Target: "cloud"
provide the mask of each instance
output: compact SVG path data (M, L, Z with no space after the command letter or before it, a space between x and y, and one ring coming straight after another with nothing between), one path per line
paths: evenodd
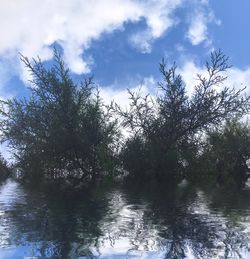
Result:
M209 45L211 44L211 40L209 39L208 30L208 24L213 22L217 24L218 25L220 25L221 21L216 18L213 12L209 6L209 1L207 0L200 1L196 0L193 0L192 6L192 10L188 19L189 21L189 27L186 36L193 46L194 45L198 45L202 43L203 42L207 42L208 46Z
M206 18L203 13L198 13L194 15L194 16L191 20L190 26L188 31L187 36L190 41L193 45L197 45L207 39L207 29Z
M130 42L137 48L144 53L151 53L151 48L153 41L157 39L163 35L168 29L172 27L178 23L178 18L174 17L173 12L179 7L183 4L184 0L159 0L157 1L146 1L141 7L144 13L146 14L144 18L147 25L147 28L141 31L132 34L130 38Z
M89 72L89 65L88 61L82 59L82 55L86 49L90 47L92 40L98 39L105 33L110 33L118 29L122 29L125 23L129 22L134 23L145 19L147 27L146 31L138 34L134 41L138 41L142 44L139 39L141 34L148 43L145 48L149 49L149 45L151 40L159 37L173 24L173 20L169 17L171 13L183 0L147 0L143 1L139 0L71 0L73 1L63 0L59 1L55 0L14 0L6 1L0 0L1 4L0 15L0 30L1 34L0 49L0 56L4 55L9 52L20 52L29 57L35 57L39 55L42 60L47 60L52 58L51 44L57 43L63 48L65 60L72 71L78 74Z
M188 96L192 96L191 95L194 90L195 86L198 83L197 74L205 75L206 73L206 71L204 67L201 67L197 66L193 60L186 60L181 67L178 68L178 73L181 75L184 82L186 86L186 89Z
M250 93L250 67L247 68L244 69L234 68L229 69L228 74L228 82L231 87L235 87L237 89L245 87L249 95Z
M155 78L152 76L148 76L150 77L145 77L140 83L138 82L130 82L128 86L124 87L114 84L106 87L102 86L99 87L100 93L100 95L105 103L109 104L113 101L117 103L122 109L125 109L129 107L130 100L129 97L128 89L129 89L133 92L138 92L138 91L144 96L148 94L155 94L157 90L156 87L157 84Z
M189 59L191 60L186 60L183 64L178 70L178 71L182 76L182 78L186 85L187 93L190 96L198 82L197 75L198 74L205 76L207 75L205 67L198 66L194 61L195 60ZM250 67L243 69L235 68L234 67L229 69L223 74L228 77L226 81L223 86L227 86L231 88L240 89L246 87L246 91L249 95L250 93Z
M124 109L129 108L129 95L127 89L128 88L134 92L140 91L141 95L145 95L149 94L153 97L160 93L156 82L161 81L161 78L156 78L152 76L144 78L141 83L137 82L131 82L128 86L124 87L120 85L114 84L110 86L99 86L100 94L106 104L108 104L112 101L114 101L118 104ZM184 82L185 83L188 96L191 96L194 90L194 88L199 82L197 78L197 73L205 76L207 75L206 68L201 66L197 65L193 59L186 59L183 63L176 71L181 75ZM224 85L231 88L240 89L246 87L246 92L250 95L250 67L244 69L234 68L230 68L224 75L228 77Z
M99 38L104 32L111 32L122 27L123 23L129 21L134 22L144 15L142 12L138 3L130 0L87 0L75 0L71 1L65 0L58 1L54 0L23 0L19 1L15 0L5 1L1 0L0 19L1 42L0 43L0 55L4 55L8 52L15 52L20 51L25 55L29 57L40 56L43 61L51 58L52 54L50 46L54 43L61 45L64 51L65 59L72 71L76 73L81 73L88 72L89 68L87 62L81 59L84 50L89 47L91 40Z
M157 85L155 78L152 76L148 76L150 77L145 77L140 83L138 82L130 82L126 87L124 86L119 85L119 87L115 84L106 87L102 86L99 87L99 92L102 99L105 104L109 104L113 101L117 104L125 111L125 110L129 110L130 100L130 96L128 92L128 89L133 92L137 93L139 92L141 96L145 96L149 94L153 97L156 95L157 89L156 85ZM120 127L120 129L123 137L125 138L129 137L131 133L128 129L123 127L121 122Z
M71 71L78 74L86 73L90 71L92 59L83 57L86 50L91 47L92 41L100 39L105 33L111 33L116 30L122 30L127 23L133 23L144 22L146 26L130 35L130 42L141 51L147 53L151 51L152 43L157 39L163 36L167 31L178 23L179 19L174 13L177 9L190 2L200 6L199 0L100 0L42 0L10 0L8 1L0 0L0 31L1 35L0 48L0 57L12 54L17 55L18 51L29 57L35 57L39 56L43 60L50 60L52 57L52 51L51 46L56 43L62 47L64 54L64 58ZM198 28L198 32L192 27L199 22L196 20L191 22L192 25L189 30L188 37L195 43L200 42L207 28L205 25ZM22 66L20 69L23 79L27 77ZM204 19L208 17L199 15L204 25ZM205 4L203 4L203 12L205 9Z

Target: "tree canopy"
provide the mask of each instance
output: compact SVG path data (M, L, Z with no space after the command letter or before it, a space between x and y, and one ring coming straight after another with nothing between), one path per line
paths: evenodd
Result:
M13 148L17 162L17 166L22 169L24 177L29 177L37 179L43 177L52 179L61 178L75 178L82 179L86 177L91 177L93 178L101 172L109 172L113 170L115 141L118 132L115 120L111 119L111 114L107 107L105 107L91 78L85 80L79 84L74 83L59 53L55 52L53 66L49 68L44 65L40 59L31 61L25 57L21 56L22 61L31 73L32 78L29 98L19 99L14 98L6 101L1 101L2 106L1 110L1 114L3 118L1 122L1 129L3 133L3 140L8 141L9 146Z
M181 75L178 74L176 65L168 68L164 60L160 65L160 70L163 80L157 84L160 89L160 93L154 100L148 96L142 96L138 93L130 92L130 109L124 112L118 105L117 110L122 117L124 126L126 126L134 133L127 143L123 150L122 155L125 167L136 174L140 174L146 170L148 174L160 177L165 177L177 180L183 176L185 167L190 164L190 160L198 149L197 145L200 141L202 136L207 130L220 125L226 120L233 117L240 117L248 112L250 107L250 97L244 94L245 87L239 90L225 86L227 77L225 73L230 66L228 63L228 58L220 51L211 53L210 61L206 63L206 68L207 76L197 75L198 82L190 97L187 93L185 84L182 79ZM133 154L134 150L140 150L140 164L136 163L137 158ZM147 168L143 167L147 164Z
M60 55L55 51L53 66L47 66L38 59L31 60L21 55L22 61L30 72L32 77L29 97L20 99L15 98L1 101L1 123L2 141L6 141L13 150L17 163L17 167L21 170L23 178L32 179L65 179L80 182L86 179L94 179L99 176L112 174L122 168L131 177L136 177L140 179L150 178L161 180L178 181L188 176L192 171L192 167L204 151L201 147L206 143L206 137L213 129L221 127L226 121L241 117L249 112L250 106L250 96L245 94L245 88L236 89L226 85L226 73L229 67L228 58L220 51L212 52L210 59L206 64L206 75L197 75L197 82L192 93L188 94L185 84L175 65L169 68L163 60L160 64L160 72L162 76L162 81L158 83L159 92L157 96L148 95L144 96L137 92L129 91L130 97L130 105L128 110L123 110L117 105L105 105L100 97L98 89L90 77L78 83L73 80ZM122 126L130 130L132 134L122 143L120 136L120 130L117 120L122 120ZM210 143L219 155L221 146L217 147L215 144ZM213 139L210 134L209 141Z
M206 165L204 172L208 171L208 174L212 176L220 185L235 185L239 187L243 187L250 176L250 169L248 165L250 157L250 128L248 122L241 122L235 119L227 121L223 127L218 129L213 130L208 133L206 144L204 151L201 157L201 164Z

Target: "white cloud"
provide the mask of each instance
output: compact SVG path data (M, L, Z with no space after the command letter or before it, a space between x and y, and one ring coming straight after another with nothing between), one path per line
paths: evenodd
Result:
M157 83L159 81L161 81L161 77L157 79L152 76L144 78L140 83L135 81L130 82L126 87L119 85L116 83L112 85L108 86L100 86L100 94L104 101L104 102L108 104L112 101L114 101L118 104L124 109L129 106L129 95L127 89L129 89L134 92L140 91L141 95L145 95L149 94L154 97L159 93ZM188 96L191 96L194 90L194 88L199 82L197 75L207 76L207 72L205 67L197 65L193 59L186 59L181 66L177 68L177 72L181 75L184 82L185 83ZM240 89L246 86L246 92L250 95L250 67L243 69L235 68L234 67L227 70L227 71L224 75L228 77L224 85L231 88Z
M248 93L250 94L250 67L247 68L242 70L238 68L233 68L229 69L228 74L228 79L229 85L236 88L236 89L244 87L246 87Z
M128 89L129 89L133 92L138 92L138 91L144 96L148 94L155 94L157 90L156 87L157 84L155 79L151 76L144 78L141 83L135 82L130 82L128 86L126 87L119 86L119 88L116 84L109 86L103 87L99 87L100 93L101 96L105 103L108 104L112 101L116 102L122 109L125 109L129 107L129 101L130 103Z
M18 50L28 57L35 57L39 55L42 60L49 60L52 56L52 52L50 47L53 43L57 43L64 49L64 56L67 63L72 71L79 74L89 72L89 65L88 61L82 59L82 55L86 49L90 47L92 40L100 38L105 33L110 33L118 29L122 29L124 24L128 22L134 23L145 19L147 27L144 32L138 32L137 36L134 35L134 40L136 44L142 44L141 37L145 43L143 49L150 49L150 44L152 40L159 37L170 27L174 24L174 20L170 17L172 12L181 4L182 0L120 0L63 0L59 1L55 0L10 0L8 1L0 0L0 31L1 35L0 48L0 56L6 55L6 53L11 52L17 54Z
M193 0L192 9L194 9L190 12L189 21L189 27L186 36L188 38L192 45L198 45L202 43L203 42L205 42L209 45L211 45L211 39L209 39L208 30L208 24L213 22L220 26L221 22L221 21L216 18L213 12L209 6L209 1L207 0L200 1L196 0Z
M197 74L201 74L203 76L207 76L205 67L198 66L193 60L186 60L183 64L178 70L178 71L182 76L184 82L185 82L188 95L190 96L191 95L193 91L195 86L198 83ZM225 81L224 86L227 86L231 88L240 89L246 87L246 91L249 95L250 93L250 67L249 67L245 69L233 68L228 69L223 75L227 76L227 80Z
M157 85L158 80L152 76L150 76L143 79L141 83L133 82L129 83L127 87L119 86L115 84L106 87L102 86L100 88L100 94L104 101L104 102L108 104L112 101L114 101L118 104L124 109L129 108L129 95L127 89L129 89L134 92L140 91L141 94L145 96L145 95L149 94L154 97L159 93ZM199 82L197 77L197 73L203 76L207 75L205 67L198 66L193 59L187 59L176 71L181 75L184 82L186 86L187 93L190 97L194 89L194 88ZM231 68L224 75L228 77L224 85L232 88L239 89L246 87L246 92L250 93L250 67L246 68L247 69Z
M15 52L20 51L29 57L40 56L42 60L51 59L51 53L50 45L56 42L63 47L66 61L73 72L78 73L88 72L88 65L85 61L81 59L81 55L85 49L89 47L91 40L96 39L101 36L103 32L110 32L121 27L125 21L130 21L134 22L144 15L142 12L138 3L130 0L90 0L86 1L78 0L69 1L65 0L58 1L54 0L46 0L42 1L38 0L15 0L5 1L1 0L0 17L0 28L1 34L0 51L0 55L4 55L7 52L11 51Z
M175 14L175 10L187 4L191 4L197 15L192 15L193 19L190 20L190 27L187 35L193 44L197 44L206 39L207 28L206 19L210 22L215 19L213 14L209 7L208 0L136 0L63 0L59 1L55 0L10 0L8 1L0 0L0 32L1 36L0 47L0 58L4 61L0 62L0 67L3 67L0 72L0 76L2 83L9 80L13 73L20 73L22 81L26 82L29 78L29 72L18 61L18 51L29 57L35 57L39 56L43 60L48 60L52 58L52 54L51 44L56 43L63 47L65 61L71 70L78 74L85 73L90 71L90 66L94 61L89 57L82 58L83 52L91 46L91 40L98 39L105 33L111 33L115 30L122 30L124 25L128 22L136 23L140 21L145 21L146 28L131 35L130 40L134 46L142 51L147 53L151 51L151 46L154 40L160 37L169 29L177 24L179 19ZM18 64L10 67L5 65L14 63Z
M188 31L187 36L193 45L197 45L207 39L207 29L206 18L203 13L199 13L193 16L195 17L192 18L190 26Z
M130 42L137 48L144 53L150 53L151 51L152 42L156 39L160 37L170 28L174 26L178 22L178 18L174 17L173 16L174 11L183 4L183 0L154 0L152 1L145 1L141 8L146 15L144 16L146 23L148 27L144 30L133 34L130 38Z
M188 95L191 96L191 95L194 90L195 84L196 86L198 82L197 78L197 74L205 75L205 68L204 68L197 66L193 60L186 60L180 68L178 68L178 72L182 77L182 78L186 85L186 90Z
M155 78L151 76L148 77L144 78L140 83L136 82L130 82L127 86L127 87L119 85L121 86L118 87L116 83L112 85L104 87L99 86L99 89L100 95L103 100L105 104L109 104L113 101L120 106L121 109L125 111L125 110L129 110L130 100L130 96L128 90L128 89L133 92L136 93L140 93L141 96L145 96L149 94L153 97L154 96L156 95L157 89L157 84ZM123 137L127 138L131 133L127 128L123 128L122 123L120 126L121 132Z

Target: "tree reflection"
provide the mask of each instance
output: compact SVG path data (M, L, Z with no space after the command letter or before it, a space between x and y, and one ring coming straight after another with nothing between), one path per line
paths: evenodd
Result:
M23 196L22 202L17 200L10 204L5 204L4 212L4 216L0 215L1 219L0 226L4 220L7 220L8 234L5 238L11 241L6 245L23 246L30 253L29 256L40 256L43 258L69 258L77 256L91 256L90 246L95 243L101 233L98 224L98 222L102 217L105 212L105 199L95 192L86 191L79 193L68 193L57 191L47 192L43 192L31 190L23 190L18 184L10 195L15 196L14 192L18 190L18 194ZM1 235L1 239L5 237ZM1 243L5 242L2 239Z
M238 216L233 223L229 215L223 215L217 210L212 210L211 205L213 201L203 192L199 191L191 185L185 188L161 188L157 187L150 190L147 186L144 191L142 188L133 188L128 192L128 203L135 201L135 197L147 204L148 208L145 212L143 217L145 226L153 228L157 228L159 238L157 244L159 250L165 249L165 258L178 258L191 257L191 255L195 258L213 258L217 256L223 256L223 258L242 258L242 254L246 253L249 249L249 235L240 221L244 220L243 215L239 215L239 210L233 210ZM219 207L223 209L223 201ZM249 199L244 202L249 205ZM249 224L249 217L246 222Z
M155 186L146 186L133 184L129 187L103 188L94 188L90 191L68 192L61 192L57 190L44 191L24 189L17 185L13 187L12 193L5 190L14 199L4 202L0 188L0 227L2 233L0 237L0 247L6 247L15 246L19 254L19 247L24 247L27 256L39 256L43 258L57 259L66 258L142 258L238 258L245 257L249 250L249 234L246 229L250 221L248 214L249 210L249 191L233 195L221 190L200 190L190 185L176 188ZM18 256L5 258L23 258L21 252Z

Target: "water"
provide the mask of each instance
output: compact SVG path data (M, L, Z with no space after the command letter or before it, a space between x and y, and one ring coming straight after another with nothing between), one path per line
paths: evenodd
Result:
M203 189L186 185L173 189L165 187L142 186L138 185L129 188L113 187L99 188L79 193L62 193L53 188L48 192L26 188L15 182L10 180L0 185L0 259L34 259L41 258L52 259L113 258L250 258L250 191L246 189L240 192L221 190L214 188Z

